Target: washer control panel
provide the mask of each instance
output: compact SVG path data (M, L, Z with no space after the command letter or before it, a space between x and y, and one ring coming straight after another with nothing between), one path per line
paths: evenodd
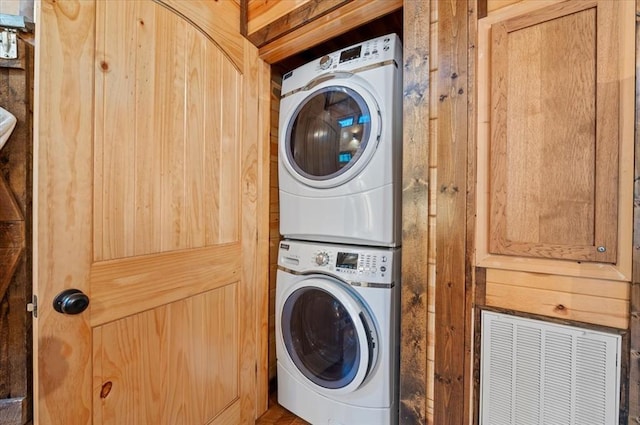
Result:
M363 247L351 245L327 244L320 244L309 242L282 240L279 246L279 257L278 262L279 266L303 273L307 272L320 271L333 274L346 280L355 281L366 281L374 283L393 283L394 273L398 272L394 268L394 263L400 264L399 260L400 250L396 248L383 248Z

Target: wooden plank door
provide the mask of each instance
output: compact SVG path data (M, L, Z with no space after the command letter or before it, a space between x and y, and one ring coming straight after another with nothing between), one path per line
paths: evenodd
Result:
M36 72L35 233L34 261L38 314L35 324L35 417L38 424L178 425L252 423L266 396L262 381L267 366L261 334L266 333L265 301L267 292L268 202L264 202L268 149L262 142L259 102L268 86L269 68L258 59L256 49L239 35L240 12L238 2L164 0L108 1L49 1L39 4ZM68 288L78 288L91 298L88 310L76 315L64 315L53 310L55 295Z

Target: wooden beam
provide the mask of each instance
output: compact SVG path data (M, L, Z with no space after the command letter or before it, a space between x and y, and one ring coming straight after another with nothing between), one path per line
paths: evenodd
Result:
M402 239L404 254L402 261L402 329L400 377L400 423L415 424L426 422L427 378L427 308L429 228L429 145L435 141L429 139L430 49L430 20L431 2L409 1L404 4L403 16L405 23L403 44L404 48L403 154Z
M261 47L307 24L312 21L321 17L352 1L352 0L315 0L304 3L287 14L273 20L268 24L254 30L248 20L254 18L247 11L247 31L246 36L255 46Z
M473 3L465 0L438 1L438 68L437 77L438 99L438 134L437 147L438 181L436 231L436 292L434 412L434 423L441 425L463 425L465 418L465 380L469 378L465 370L466 358L465 348L466 322L466 252L468 127L469 76L468 72L469 10Z
M339 35L366 23L397 10L403 6L402 0L392 0L378 1L373 8L369 0L353 0L334 10L263 46L259 50L260 58L268 63L272 64Z
M486 0L478 0L477 7L477 19L480 19L486 17L488 13L488 1Z
M0 221L24 221L24 217L21 211L20 207L16 201L14 196L4 176L0 175Z

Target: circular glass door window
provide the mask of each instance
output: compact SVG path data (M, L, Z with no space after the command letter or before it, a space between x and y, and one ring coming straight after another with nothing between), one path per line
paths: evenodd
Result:
M321 387L332 389L343 388L352 382L362 367L371 367L370 359L361 359L362 356L369 356L373 347L361 347L358 328L364 329L353 321L356 320L366 326L366 322L359 317L353 317L341 302L328 291L315 287L303 287L293 292L287 299L283 307L281 327L283 339L290 358L305 377ZM370 332L365 326L364 333Z
M371 111L363 97L351 88L342 86L328 86L318 90L307 97L294 112L288 126L286 136L286 151L289 163L301 175L312 180L328 180L344 173L358 161L367 147L371 134Z

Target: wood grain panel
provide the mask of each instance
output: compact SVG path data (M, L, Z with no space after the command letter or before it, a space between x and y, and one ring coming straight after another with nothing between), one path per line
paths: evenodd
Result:
M257 30L273 22L303 5L310 2L312 0L291 0L287 2L277 2L266 0L247 0L247 24L248 34L252 34Z
M519 2L523 0L486 0L487 4L487 9L488 13L490 13L494 11L505 7Z
M507 165L506 238L514 241L585 245L593 245L594 191L593 165L595 158L595 10L592 9L520 30L509 36L508 68L507 139L510 143L506 157ZM572 46L568 55L566 45ZM559 139L572 142L559 143Z
M133 314L209 290L238 280L241 267L241 255L239 243L198 249L113 260L96 263L91 270L92 297L100 301L92 304L92 325L97 326L117 319L127 314Z
M104 89L116 94L114 101L109 103L96 101L96 113L101 119L97 120L97 134L104 135L96 139L95 160L95 180L97 189L94 195L97 205L104 204L104 208L97 208L95 222L106 224L94 230L97 237L105 241L106 246L102 244L96 244L96 258L116 258L134 254L133 238L123 238L121 234L133 234L135 216L132 196L134 192L135 148L135 141L131 127L135 127L135 121L131 122L131 117L135 117L135 105L125 100L135 89L136 50L129 47L136 45L136 21L125 17L136 16L136 2L124 2L115 10L104 11L101 15L106 17L108 13L113 13L115 19L96 21L98 30L110 34L119 31L124 31L125 37L108 37L98 41L103 58L101 62L103 71L108 71L110 67L117 72L101 73L105 76ZM109 3L104 5L105 9L109 9Z
M218 189L220 194L218 207L220 211L219 216L220 226L217 240L221 242L230 242L238 239L240 229L240 217L238 208L240 207L240 170L238 166L241 155L240 146L233 142L240 137L240 116L237 112L246 107L242 102L247 101L241 97L242 89L240 77L230 63L222 62L220 89L217 95L223 100L220 121L221 134L220 159L220 183ZM245 126L257 131L257 123L245 123ZM245 74L244 78L251 78ZM254 102L251 106L257 106ZM257 102L257 98L253 100Z
M34 160L34 290L40 301L34 334L34 422L44 424L86 424L91 422L91 368L90 328L88 315L76 317L72 320L55 312L52 307L54 297L62 288L72 286L90 294L88 277L92 256L91 252L93 205L93 108L85 102L94 89L95 55L95 21L96 11L94 2L45 1L39 4L39 40L35 47L41 71L35 83Z
M629 300L630 294L630 284L626 282L583 278L568 276L553 275L537 273L532 273L494 269L486 269L486 281L508 285L537 288L552 291L562 292L623 300Z
M238 377L240 384L240 402L241 422L246 423L254 422L256 418L266 410L268 398L266 368L264 353L257 351L265 348L259 332L266 332L265 325L268 313L264 308L265 299L268 295L268 235L269 205L267 195L269 142L264 133L268 124L265 117L264 98L269 89L269 67L261 61L257 60L257 50L247 39L244 44L244 63L243 76L245 84L240 92L241 98L237 105L237 111L242 111L245 119L238 135L243 142L238 153L239 169L239 180L241 191L241 215L239 219L243 264L241 278L244 283L239 289L239 297L243 304L239 311L241 329L239 345L241 356L241 366Z
M20 207L17 202L4 177L0 174L0 280L0 301L4 298L6 292L11 282L25 247L25 221Z
M277 160L278 150L278 129L280 98L281 91L282 77L278 74L274 72L271 78L270 105L271 109L270 132L270 157L272 158L270 162L270 217L269 225L270 229L269 242L270 251L269 258L269 285L270 290L269 311L270 311L268 324L269 328L269 380L276 378L277 363L275 353L275 303L276 271L278 259L278 246L281 238L279 232L279 204L277 196L271 196L277 194L278 190L278 164Z
M192 0L188 1L178 0L153 0L167 8L200 31L223 52L226 58L238 69L243 69L245 59L244 54L244 38L240 33L240 5L238 0L215 1L203 0Z
M158 74L163 64L157 64L155 36L159 30L156 18L156 5L149 2L138 2L138 11L136 48L135 93L135 106L137 114L145 119L137 119L134 131L135 147L135 163L145 165L135 167L134 176L136 182L146 182L136 186L134 200L135 204L134 249L134 255L142 255L147 253L156 252L162 243L161 224L161 197L162 189L161 180L153 177L160 175L161 171L161 143L155 142L161 138L161 129L156 125L155 120L147 118L160 116L162 105L158 104L156 97L156 86L162 82ZM144 142L151 135L153 142ZM95 140L99 143L100 137ZM96 80L101 80L99 75Z
M492 29L492 50L491 179L490 252L500 254L610 262L616 262L617 177L618 125L616 120L608 117L618 109L617 88L610 83L618 78L618 54L613 45L618 38L609 31L618 15L615 4L611 2L598 3L598 15L595 10L596 2L568 2L546 7L528 15L522 15L494 25ZM605 247L605 251L596 250L601 246Z
M297 0L284 2L249 2L247 38L256 46L261 47L292 31L296 30L318 18L337 9L352 0ZM252 6L256 3L261 3L269 6L257 9Z
M403 9L404 19L413 19L416 24L404 30L403 49L404 72L403 77L403 151L402 240L404 252L411 254L403 256L402 266L401 323L402 329L400 377L400 423L424 423L427 419L427 398L432 392L428 387L427 366L427 312L429 300L428 295L429 219L429 191L430 173L428 160L431 143L436 143L429 136L430 94L429 73L431 57L430 44L430 2L408 2Z
M191 28L187 31L185 44L188 60L185 76L187 88L185 110L186 118L185 136L187 140L194 140L194 143L186 143L184 156L186 165L191 176L191 180L185 184L185 199L192 200L194 205L205 205L205 193L204 185L207 166L203 152L206 152L205 121L206 110L200 105L206 105L206 93L205 89L207 82L207 45L206 40L199 36L195 29ZM182 234L187 238L183 243L187 246L206 246L206 227L205 212L203 208L188 208L185 212L184 220L185 230Z
M475 400L473 395L477 389L476 385L477 371L473 356L475 351L474 338L476 334L476 307L478 303L476 296L480 294L482 300L482 288L477 289L477 285L484 282L483 270L475 267L473 262L476 254L475 241L476 216L477 210L476 200L477 180L477 114L478 110L477 95L477 72L478 66L476 49L478 41L478 20L483 7L480 1L475 0L469 9L468 24L468 61L467 65L468 73L467 82L468 100L467 145L466 181L465 262L465 292L464 307L465 315L464 322L465 326L464 365L465 374L464 387L464 415L463 422L470 425L475 419L473 412Z
M37 410L46 424L89 423L229 424L252 423L262 407L256 400L265 398L266 364L259 340L266 322L265 300L269 296L266 266L268 227L268 176L269 150L260 133L267 119L260 115L260 100L268 91L268 66L258 59L257 50L237 34L239 57L221 49L226 40L218 42L197 23L228 6L238 9L238 2L177 2L172 9L151 1L123 2L83 2L82 7L70 1L61 0L43 5L42 25L48 38L46 54L40 55L51 74L40 81L48 96L39 97L38 110L42 115L38 161L39 179L39 270L43 303L38 324L39 381ZM74 320L51 311L54 295L74 285L91 295L91 307ZM132 115L107 121L105 111L115 111L120 103ZM95 108L79 107L95 86ZM210 207L216 227L209 230L205 207ZM116 173L116 163L125 168L126 180ZM233 17L232 13L212 19L222 22ZM207 167L221 169L218 173L206 173ZM126 154L109 145L117 142ZM96 150L91 142L94 127Z
M112 322L93 329L94 347L93 355L94 365L93 387L95 392L101 394L94 403L95 423L132 424L206 424L238 398L238 316L238 284L230 284L223 287ZM216 347L228 347L223 352Z
M635 30L635 77L634 81L635 109L634 121L635 125L634 168L633 223L633 248L632 275L630 295L630 318L629 325L630 335L629 366L629 393L628 397L629 403L629 423L640 423L640 23L636 17ZM636 0L635 5L636 16L640 16L640 0Z
M255 176L250 177L255 180L255 197L248 198L256 207L253 226L256 230L254 273L254 289L256 300L256 314L254 320L256 324L256 372L255 397L253 415L254 420L267 410L270 384L269 363L269 339L270 329L269 325L270 281L269 271L270 245L270 157L271 153L270 134L271 95L272 91L271 80L271 66L261 61L257 61L255 74L258 81L256 92L249 92L246 102L258 104L258 126L245 134L256 144L256 167ZM257 57L257 49L250 52Z
M0 221L24 221L24 217L20 208L4 176L0 176L0 199L2 202L0 205Z
M10 137L0 152L0 423L23 424L32 420L32 317L24 311L25 304L31 301L32 287L32 201L33 197L32 176L33 120L33 34L18 34L18 60L0 60L0 104L18 119Z
M487 281L486 294L486 305L496 307L576 321L613 327L621 329L627 329L629 319L628 314L629 304L628 300L624 300L549 290L531 287L508 285Z
M376 7L371 7L371 0L353 0L345 5L281 37L276 40L261 47L259 53L262 59L271 64L279 61L293 54L304 50L372 20L392 12L402 7L402 0L388 0L376 2Z
M476 2L438 2L438 55L439 59L437 75L438 105L438 116L437 163L438 167L436 233L436 265L437 281L436 286L434 390L434 424L463 424L465 416L465 381L470 378L465 370L466 282L466 203L468 127L468 60L469 50L468 17Z
M592 263L584 261L559 261L543 258L526 257L522 255L492 255L488 253L489 202L487 196L491 190L487 176L494 168L489 159L489 122L493 114L489 102L488 85L480 83L478 87L478 142L477 239L477 265L490 268L499 268L582 277L586 276L599 279L629 281L631 274L631 263L629 247L631 243L631 205L632 161L633 83L633 64L628 62L632 59L633 43L633 2L597 2L598 8L605 7L597 14L600 21L615 20L618 30L612 30L611 37L617 41L620 54L614 61L618 69L617 83L596 82L596 91L606 86L615 91L619 85L619 103L606 110L619 112L619 162L619 177L611 192L617 192L619 205L612 207L607 201L594 203L617 211L617 216L610 222L618 222L617 228L610 229L606 237L617 237L617 258L615 264ZM489 81L491 71L488 61L491 55L488 47L491 28L500 22L509 22L515 29L529 25L541 8L545 8L544 17L557 16L558 11L579 10L593 6L594 1L580 2L533 2L519 2L519 4L492 12L479 22L478 61L478 81ZM606 160L595 160L596 166L611 167L615 162L605 153ZM535 160L535 156L513 167L528 167L527 162ZM532 182L542 181L540 172L530 178ZM605 30L598 30L598 37L603 38L607 37ZM551 249L568 249L555 246L542 255L551 255ZM607 173L606 169L593 174L602 176ZM597 70L598 78L607 73ZM597 92L596 97L600 98L607 95ZM603 51L612 51L604 44ZM614 125L611 120L603 126ZM594 218L601 215L596 209ZM603 152L596 150L596 157ZM534 120L535 116L531 114L529 119ZM591 246L591 251L595 251L595 246ZM578 16L586 12L577 12ZM596 57L596 63L602 60ZM606 184L616 181L611 179ZM574 73L572 69L566 73ZM574 162L572 157L569 162Z
M171 11L148 2L106 2L102 16L109 16L99 26L110 35L125 23L127 38L107 37L98 41L102 51L101 68L98 74L96 174L96 223L104 223L103 228L96 228L96 261L237 241L239 237L240 186L238 170L240 121L236 111L240 109L241 77L236 67L200 30L177 18ZM131 50L123 45L145 46ZM224 99L226 107L220 107L218 99ZM131 96L136 99L132 102L123 101ZM117 92L123 97L109 95Z

